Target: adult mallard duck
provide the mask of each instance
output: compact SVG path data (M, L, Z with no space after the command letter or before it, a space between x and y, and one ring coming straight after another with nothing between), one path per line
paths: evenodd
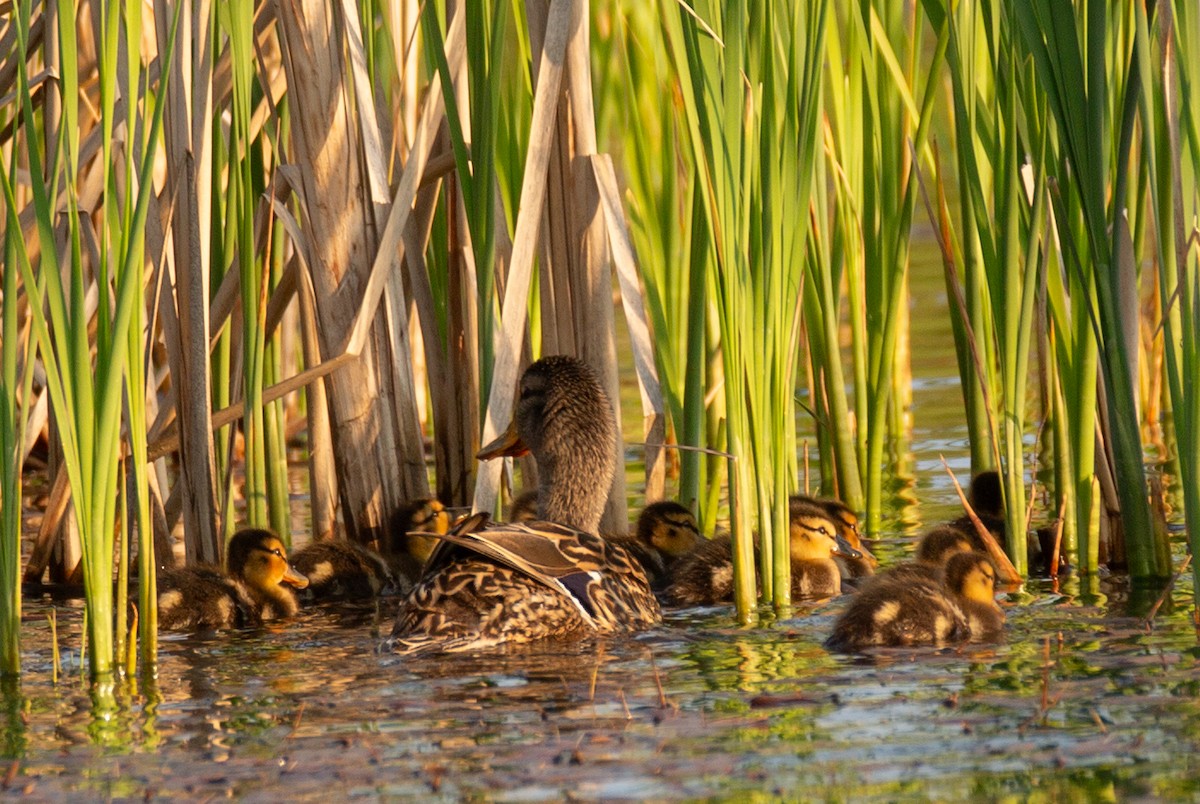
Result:
M838 618L825 646L835 650L853 651L876 646L942 645L973 640L978 641L994 639L1003 631L1004 613L994 600L996 571L987 556L973 551L953 554L947 562L944 578L939 582L927 577L879 578L858 593Z
M248 527L235 533L227 547L227 573L212 565L201 565L165 571L159 575L158 622L161 628L171 630L214 629L255 625L267 620L294 615L298 609L296 597L288 587L303 588L308 584L307 578L289 565L283 544L272 531Z
M796 599L830 597L841 593L841 575L833 557L840 555L858 557L858 553L840 538L837 526L820 505L796 500L789 502L789 538L791 561L792 595ZM679 563L663 593L664 601L673 606L711 605L732 601L734 592L731 536L723 535L703 544Z
M471 517L452 528L432 554L420 581L402 604L392 633L396 652L458 651L558 637L565 638L638 630L660 622L661 615L642 568L626 550L596 535L615 467L615 420L611 404L594 371L576 358L552 355L536 362L523 374L515 415L507 432L478 453L481 459L531 452L538 465L538 522L486 526L486 516Z
M834 556L843 580L853 582L858 579L869 577L873 575L878 564L877 559L863 543L858 528L859 521L856 513L842 501L834 498L819 498L798 494L788 498L792 507L819 506L835 524L842 539L861 555L857 558L853 558L846 554L840 553Z

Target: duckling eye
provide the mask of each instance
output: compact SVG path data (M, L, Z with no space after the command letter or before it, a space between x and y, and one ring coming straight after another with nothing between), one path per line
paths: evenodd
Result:
M283 554L279 548L274 548L270 551L274 556L282 558Z

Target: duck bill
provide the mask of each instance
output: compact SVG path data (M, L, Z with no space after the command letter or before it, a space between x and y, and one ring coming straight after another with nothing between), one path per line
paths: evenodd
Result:
M288 565L283 576L282 582L299 589L305 588L309 586L309 579L303 574L294 569L292 566Z
M507 430L494 440L479 450L476 457L480 460L487 460L500 457L518 457L530 453L528 448L517 433L515 417Z
M835 537L836 548L833 552L837 555L841 555L849 558L856 559L863 558L863 553L854 547L845 539L840 534Z

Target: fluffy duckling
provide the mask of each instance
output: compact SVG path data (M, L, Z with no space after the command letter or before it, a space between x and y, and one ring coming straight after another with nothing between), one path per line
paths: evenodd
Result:
M881 578L858 593L839 617L825 646L841 651L854 651L877 646L943 645L952 643L995 639L1003 630L1004 614L994 599L996 572L988 556L973 551L953 554L947 563L944 578L939 584L928 578Z
M420 498L403 506L392 516L386 559L401 591L407 592L420 576L424 566L439 540L434 535L423 536L427 533L443 535L450 530L450 516L444 505L436 498Z
M296 597L287 586L303 589L308 583L307 578L289 565L283 544L272 531L248 527L235 533L227 547L227 573L215 566L202 565L165 571L159 575L158 622L161 628L171 630L215 629L256 625L264 621L294 615L298 609Z
M562 355L543 358L530 366L523 375L515 415L507 433L479 451L479 459L533 453L539 471L538 520L530 523L485 525L486 517L472 516L452 529L433 551L421 580L401 605L393 631L392 647L401 654L469 650L550 638L569 638L638 630L660 622L661 614L641 565L623 548L596 535L616 464L616 425L613 408L594 370L580 360Z
M946 566L950 558L959 553L968 553L974 550L973 542L966 534L949 525L941 525L931 529L924 534L918 544L914 559L890 567L865 584L867 586L880 581L909 580L913 581L924 580L940 583Z
M834 558L838 555L858 556L857 552L839 538L837 526L819 505L793 501L790 505L789 539L791 560L792 594L796 599L830 597L841 593L841 575ZM703 544L679 563L670 582L663 591L664 601L673 606L711 605L732 601L734 592L731 536L723 535Z
M367 599L396 588L396 579L386 561L377 553L365 546L342 539L311 542L291 555L291 564L309 579L307 594L314 600L347 599Z
M698 524L694 515L689 509L674 501L659 501L646 506L640 514L633 537L608 538L620 544L640 562L653 589L658 590L667 584L673 570L685 558L707 541L700 535Z
M817 498L800 494L791 496L788 503L793 506L817 505L821 507L835 524L842 539L861 554L859 558L852 558L848 555L838 554L835 559L844 581L850 581L873 576L878 565L877 559L863 543L858 530L858 516L850 507L840 500L832 498Z

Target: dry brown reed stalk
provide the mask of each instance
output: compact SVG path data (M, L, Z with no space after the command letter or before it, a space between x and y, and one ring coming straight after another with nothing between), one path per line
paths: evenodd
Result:
M987 553L995 565L1002 579L1006 584L1016 586L1023 583L1023 579L1016 569L1006 553L979 518L967 498L960 485L943 456L939 455L946 472L951 480L966 512L987 549Z
M429 151L431 136L412 152L395 199L388 197L380 144L372 124L375 106L358 104L353 115L351 99L363 80L357 65L348 78L337 33L357 10L298 0L278 4L282 59L291 93L292 158L299 167L309 257L317 293L322 353L326 358L347 353L352 344L364 359L348 363L328 384L341 498L348 508L342 514L352 537L365 542L387 527L387 519L405 500L428 495L428 491L406 343L406 321L399 275L393 268L402 253L401 237ZM388 302L381 317L377 306L386 294ZM328 136L331 126L343 136ZM350 47L352 63L358 58Z

